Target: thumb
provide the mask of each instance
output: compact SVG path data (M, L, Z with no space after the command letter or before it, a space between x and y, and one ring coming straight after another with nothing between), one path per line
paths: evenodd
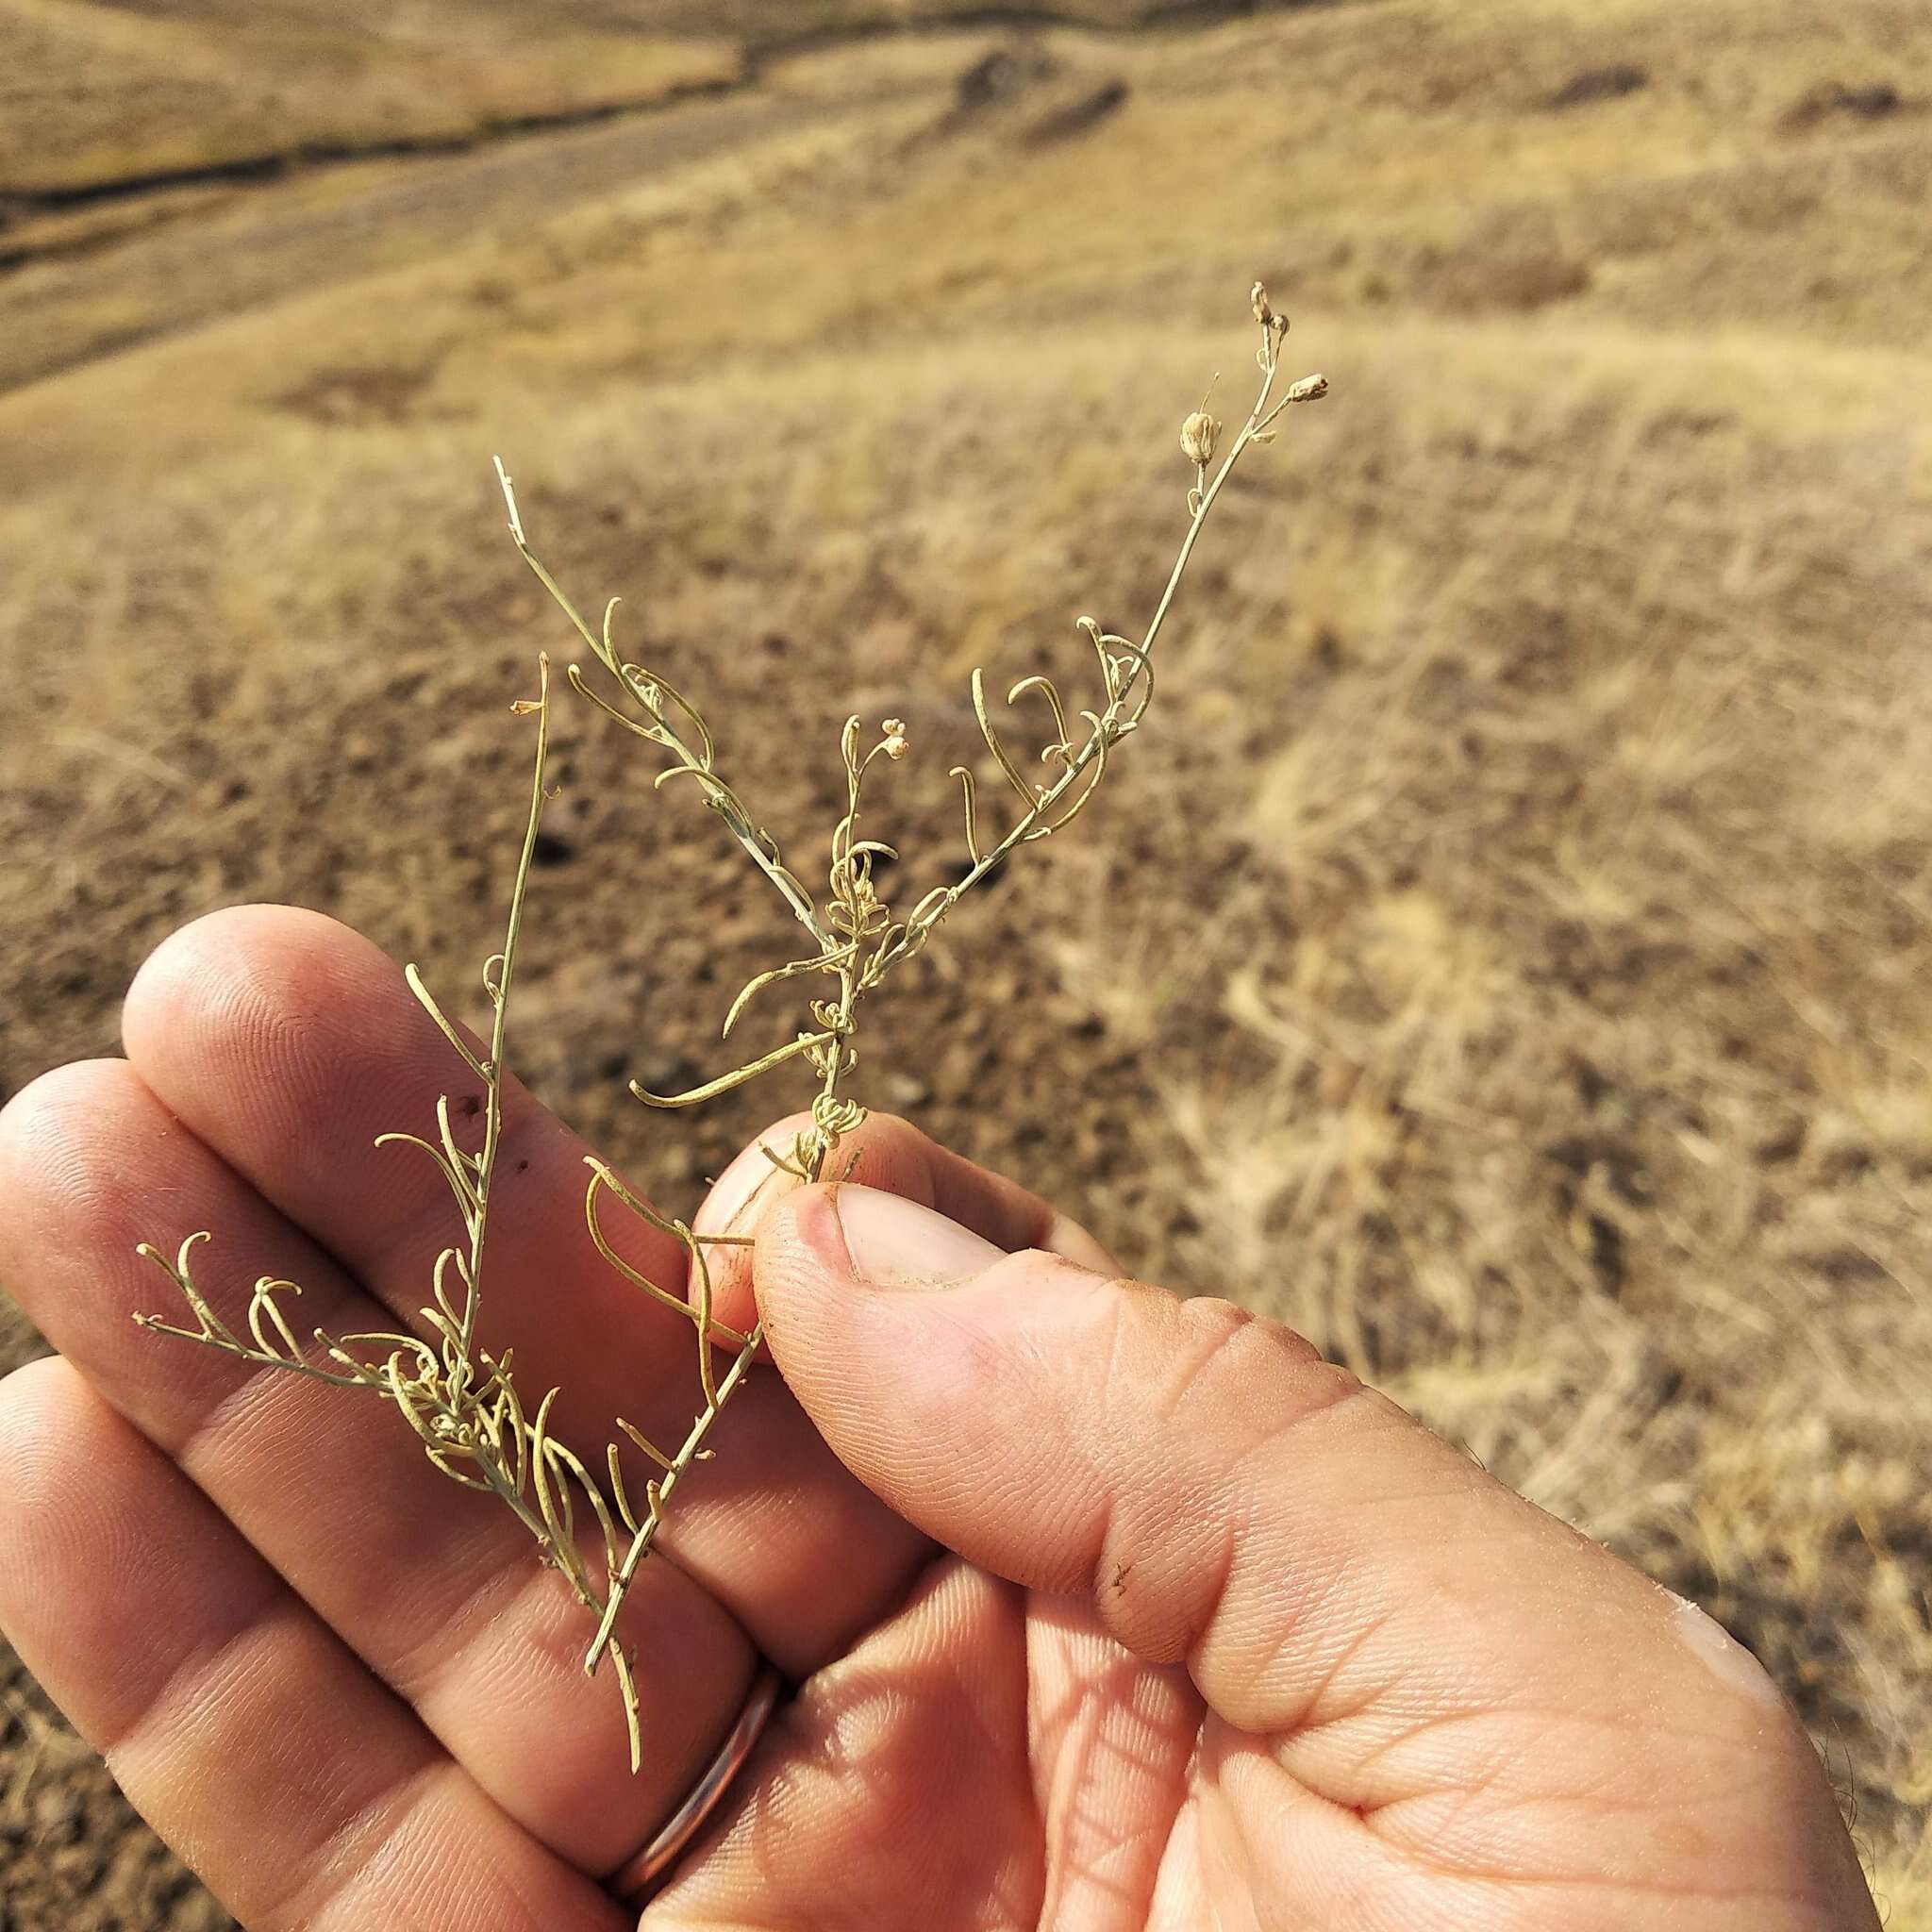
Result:
M1186 1661L1208 1702L1242 1729L1270 1732L1306 1721L1324 1684L1357 1657L1360 1633L1413 1624L1419 1645L1467 1612L1471 1573L1506 1591L1511 1565L1592 1557L1641 1592L1662 1594L1528 1505L1288 1329L1218 1301L1187 1300L1035 1251L1009 1255L928 1208L851 1184L800 1191L774 1208L761 1227L755 1261L757 1293L777 1366L836 1454L876 1493L924 1531L996 1574L1042 1591L1089 1594L1116 1641L1147 1661Z
M1497 1844L1535 1846L1526 1819L1558 1832L1546 1882L1707 1887L1714 1847L1728 1846L1738 1873L1799 1872L1806 1897L1863 1902L1843 1923L1875 1925L1848 1837L1801 1726L1761 1669L1711 1621L1530 1505L1285 1328L1216 1301L1187 1301L1035 1251L1008 1255L927 1208L850 1184L799 1191L768 1214L754 1252L754 1282L779 1369L836 1454L904 1517L988 1571L1044 1591L1086 1594L1116 1641L1148 1662L1184 1662L1209 1707L1240 1731L1271 1739L1269 1757L1289 1777L1381 1829L1429 1865L1461 1855L1491 1862Z

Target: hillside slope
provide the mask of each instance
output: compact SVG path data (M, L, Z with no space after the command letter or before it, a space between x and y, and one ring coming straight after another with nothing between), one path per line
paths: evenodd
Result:
M114 1044L118 995L144 950L182 918L246 897L291 897L351 920L455 990L494 942L524 756L500 716L538 647L566 648L502 536L489 458L516 470L532 532L587 603L605 594L758 770L760 809L804 849L826 819L847 710L910 719L918 755L896 775L911 895L955 850L947 766L973 742L964 672L1077 671L1075 614L1129 625L1157 590L1188 481L1174 432L1212 372L1241 382L1246 287L1263 274L1333 395L1250 472L1201 554L1151 721L1107 801L958 919L877 1040L878 1101L1067 1202L1141 1274L1237 1296L1292 1321L1533 1495L1715 1611L1768 1662L1815 1730L1898 1927L1932 1926L1932 260L1921 245L1932 165L1932 20L1877 0L1815 12L1764 0L1383 0L1159 35L911 33L762 63L715 143L679 142L718 102L668 108L658 136L531 206L430 161L294 180L134 241L0 278L0 341L110 343L123 312L148 337L0 393L0 654L15 709L0 732L0 1082ZM525 1010L525 1076L680 1208L773 1104L725 1102L669 1134L621 1090L708 1068L721 995L783 942L702 823L635 791L622 746L581 725L563 743L555 861L539 881ZM0 1745L0 1892L19 1927L219 1924L90 1766L24 1718ZM569 169L541 135L502 177ZM206 302L169 296L198 235Z

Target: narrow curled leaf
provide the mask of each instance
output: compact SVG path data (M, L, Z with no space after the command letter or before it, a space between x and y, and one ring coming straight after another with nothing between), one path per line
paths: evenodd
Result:
M1050 708L1055 722L1056 739L1042 753L1042 760L1068 755L1071 748L1071 738L1065 710L1058 690L1048 676L1037 674L1015 682L1008 691L1008 702L1009 706L1030 691L1039 691Z
M300 1358L302 1351L276 1300L277 1293L284 1291L299 1296L303 1290L291 1280L263 1277L255 1284L249 1310L249 1326L258 1348L267 1357L286 1351L288 1358ZM282 1347L279 1352L264 1334L262 1324L265 1318L273 1327Z
M637 1269L615 1251L603 1230L596 1212L596 1206L600 1187L621 1192L621 1186L608 1171L592 1160L593 1175L586 1193L586 1219L591 1237L600 1255L612 1269L661 1305L681 1314L689 1314L689 1305Z
M835 971L852 953L857 942L849 943L816 957L791 961L755 975L734 998L721 1030L721 1038L728 1038L751 999L767 987L812 972Z
M405 1143L420 1149L438 1166L465 1217L473 1213L477 1204L475 1190L441 1149L414 1134L398 1129L377 1136L374 1144L379 1147L394 1143Z
M828 1033L806 1034L762 1057L711 1081L676 1095L663 1096L651 1092L633 1079L628 1090L645 1105L659 1108L676 1108L698 1104L730 1091L783 1062L826 1044L834 1037Z
M625 663L620 670L620 681L655 716L660 713L663 700L668 699L688 720L698 739L698 748L692 754L667 722L666 727L678 748L694 760L694 768L711 775L716 758L716 745L706 721L693 704L659 675L636 664ZM644 695L646 687L657 694L657 704L648 703Z
M975 667L971 677L971 693L975 714L984 740L1003 773L1019 797L1030 809L1038 804L1039 791L1022 776L1001 741L991 720L986 698L983 671Z
M974 779L970 770L961 766L954 766L948 774L959 778L962 784L963 795L965 840L970 860L976 866L982 858L978 841L975 812Z
M661 744L666 742L666 736L661 725L641 724L611 703L589 682L578 664L571 663L566 670L567 679L575 691L628 731L650 741Z
M697 1360L702 1393L707 1408L715 1408L717 1402L717 1391L709 1340L713 1324L712 1307L712 1284L708 1263L701 1248L695 1241L687 1241L691 1268L691 1310L698 1339Z
M667 1472L674 1467L673 1458L667 1455L641 1431L623 1418L616 1418L616 1426L651 1459Z
M481 1062L430 993L414 963L405 966L404 975L408 988L452 1046L479 1079L487 1078Z
M552 1446L548 1435L549 1416L559 1391L553 1386L542 1398L530 1426L530 1451L532 1484L538 1507L550 1540L550 1552L562 1567L577 1561L575 1539L575 1514L567 1482L557 1482L552 1470Z
M604 1230L596 1209L600 1194L607 1191L656 1231L680 1243L694 1270L703 1268L697 1239L686 1224L659 1214L649 1203L630 1190L614 1172L594 1157L585 1157L592 1174L586 1192L585 1208L588 1230L600 1255L614 1271L666 1307L693 1322L701 1333L715 1333L731 1345L741 1345L745 1338L737 1330L709 1317L708 1271L702 1275L707 1297L702 1313L690 1301L657 1283L616 1252Z

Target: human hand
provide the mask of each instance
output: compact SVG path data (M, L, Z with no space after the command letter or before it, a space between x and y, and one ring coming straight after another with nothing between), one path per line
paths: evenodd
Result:
M719 1184L707 1224L758 1228L754 1260L720 1270L726 1321L755 1290L778 1373L754 1371L637 1584L620 1634L638 1651L647 1760L633 1778L613 1690L581 1674L582 1617L506 1510L456 1493L397 1421L358 1397L140 1333L158 1280L132 1250L159 1227L217 1229L203 1286L231 1319L263 1270L305 1283L304 1318L337 1332L391 1326L419 1305L448 1214L438 1177L369 1143L455 1091L448 1047L377 951L317 916L258 907L204 919L162 946L129 993L124 1061L59 1069L0 1114L0 1276L62 1353L0 1384L0 1625L156 1825L250 1926L609 1932L637 1919L604 1890L701 1776L767 1657L797 1686L641 1923L647 1926L1495 1928L1847 1928L1878 1923L1805 1733L1757 1665L1705 1618L1520 1499L1279 1326L1124 1281L1094 1241L1031 1196L880 1118L841 1146L867 1185L788 1191L754 1149ZM591 1446L620 1411L651 1430L690 1410L688 1327L644 1303L598 1258L581 1224L581 1143L519 1090L508 1094L500 1174L514 1191L491 1237L484 1343L514 1338L525 1387L562 1386L560 1432Z

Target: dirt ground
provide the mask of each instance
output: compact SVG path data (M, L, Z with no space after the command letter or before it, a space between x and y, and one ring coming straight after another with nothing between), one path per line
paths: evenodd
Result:
M398 152L441 83L385 80L384 151L238 173L195 132L230 122L156 92L153 35L191 36L208 89L329 87L294 10L0 1L51 134L108 48L181 179L103 171L84 202L0 171L0 1098L62 1059L116 1051L118 998L145 951L183 919L253 898L308 904L363 927L460 1006L496 936L523 808L525 740L503 708L564 640L503 536L490 456L515 471L533 538L586 603L622 592L633 647L696 696L800 869L833 823L842 718L905 716L914 753L891 776L907 905L958 855L949 766L974 756L966 673L1081 675L1080 612L1129 630L1157 595L1185 512L1177 425L1218 369L1224 401L1245 378L1247 285L1263 275L1333 393L1253 462L1208 535L1166 652L1157 709L1082 824L1009 867L876 1011L867 1097L1066 1204L1141 1274L1281 1315L1538 1500L1711 1610L1767 1663L1813 1729L1893 1927L1932 1926L1932 733L1931 17L1878 0L1817 12L1787 0L1391 0L1115 32L1064 25L862 32L785 54L757 6L713 10L706 93L548 129L476 124L458 144ZM783 1079L666 1125L623 1091L705 1076L729 993L785 946L785 927L717 831L588 719L566 724L519 1008L523 1076L675 1208L798 1091ZM0 1926L40 1932L225 1925L8 1653L0 1654ZM507 9L439 0L435 31L515 52ZM42 1346L0 1300L0 1366Z

